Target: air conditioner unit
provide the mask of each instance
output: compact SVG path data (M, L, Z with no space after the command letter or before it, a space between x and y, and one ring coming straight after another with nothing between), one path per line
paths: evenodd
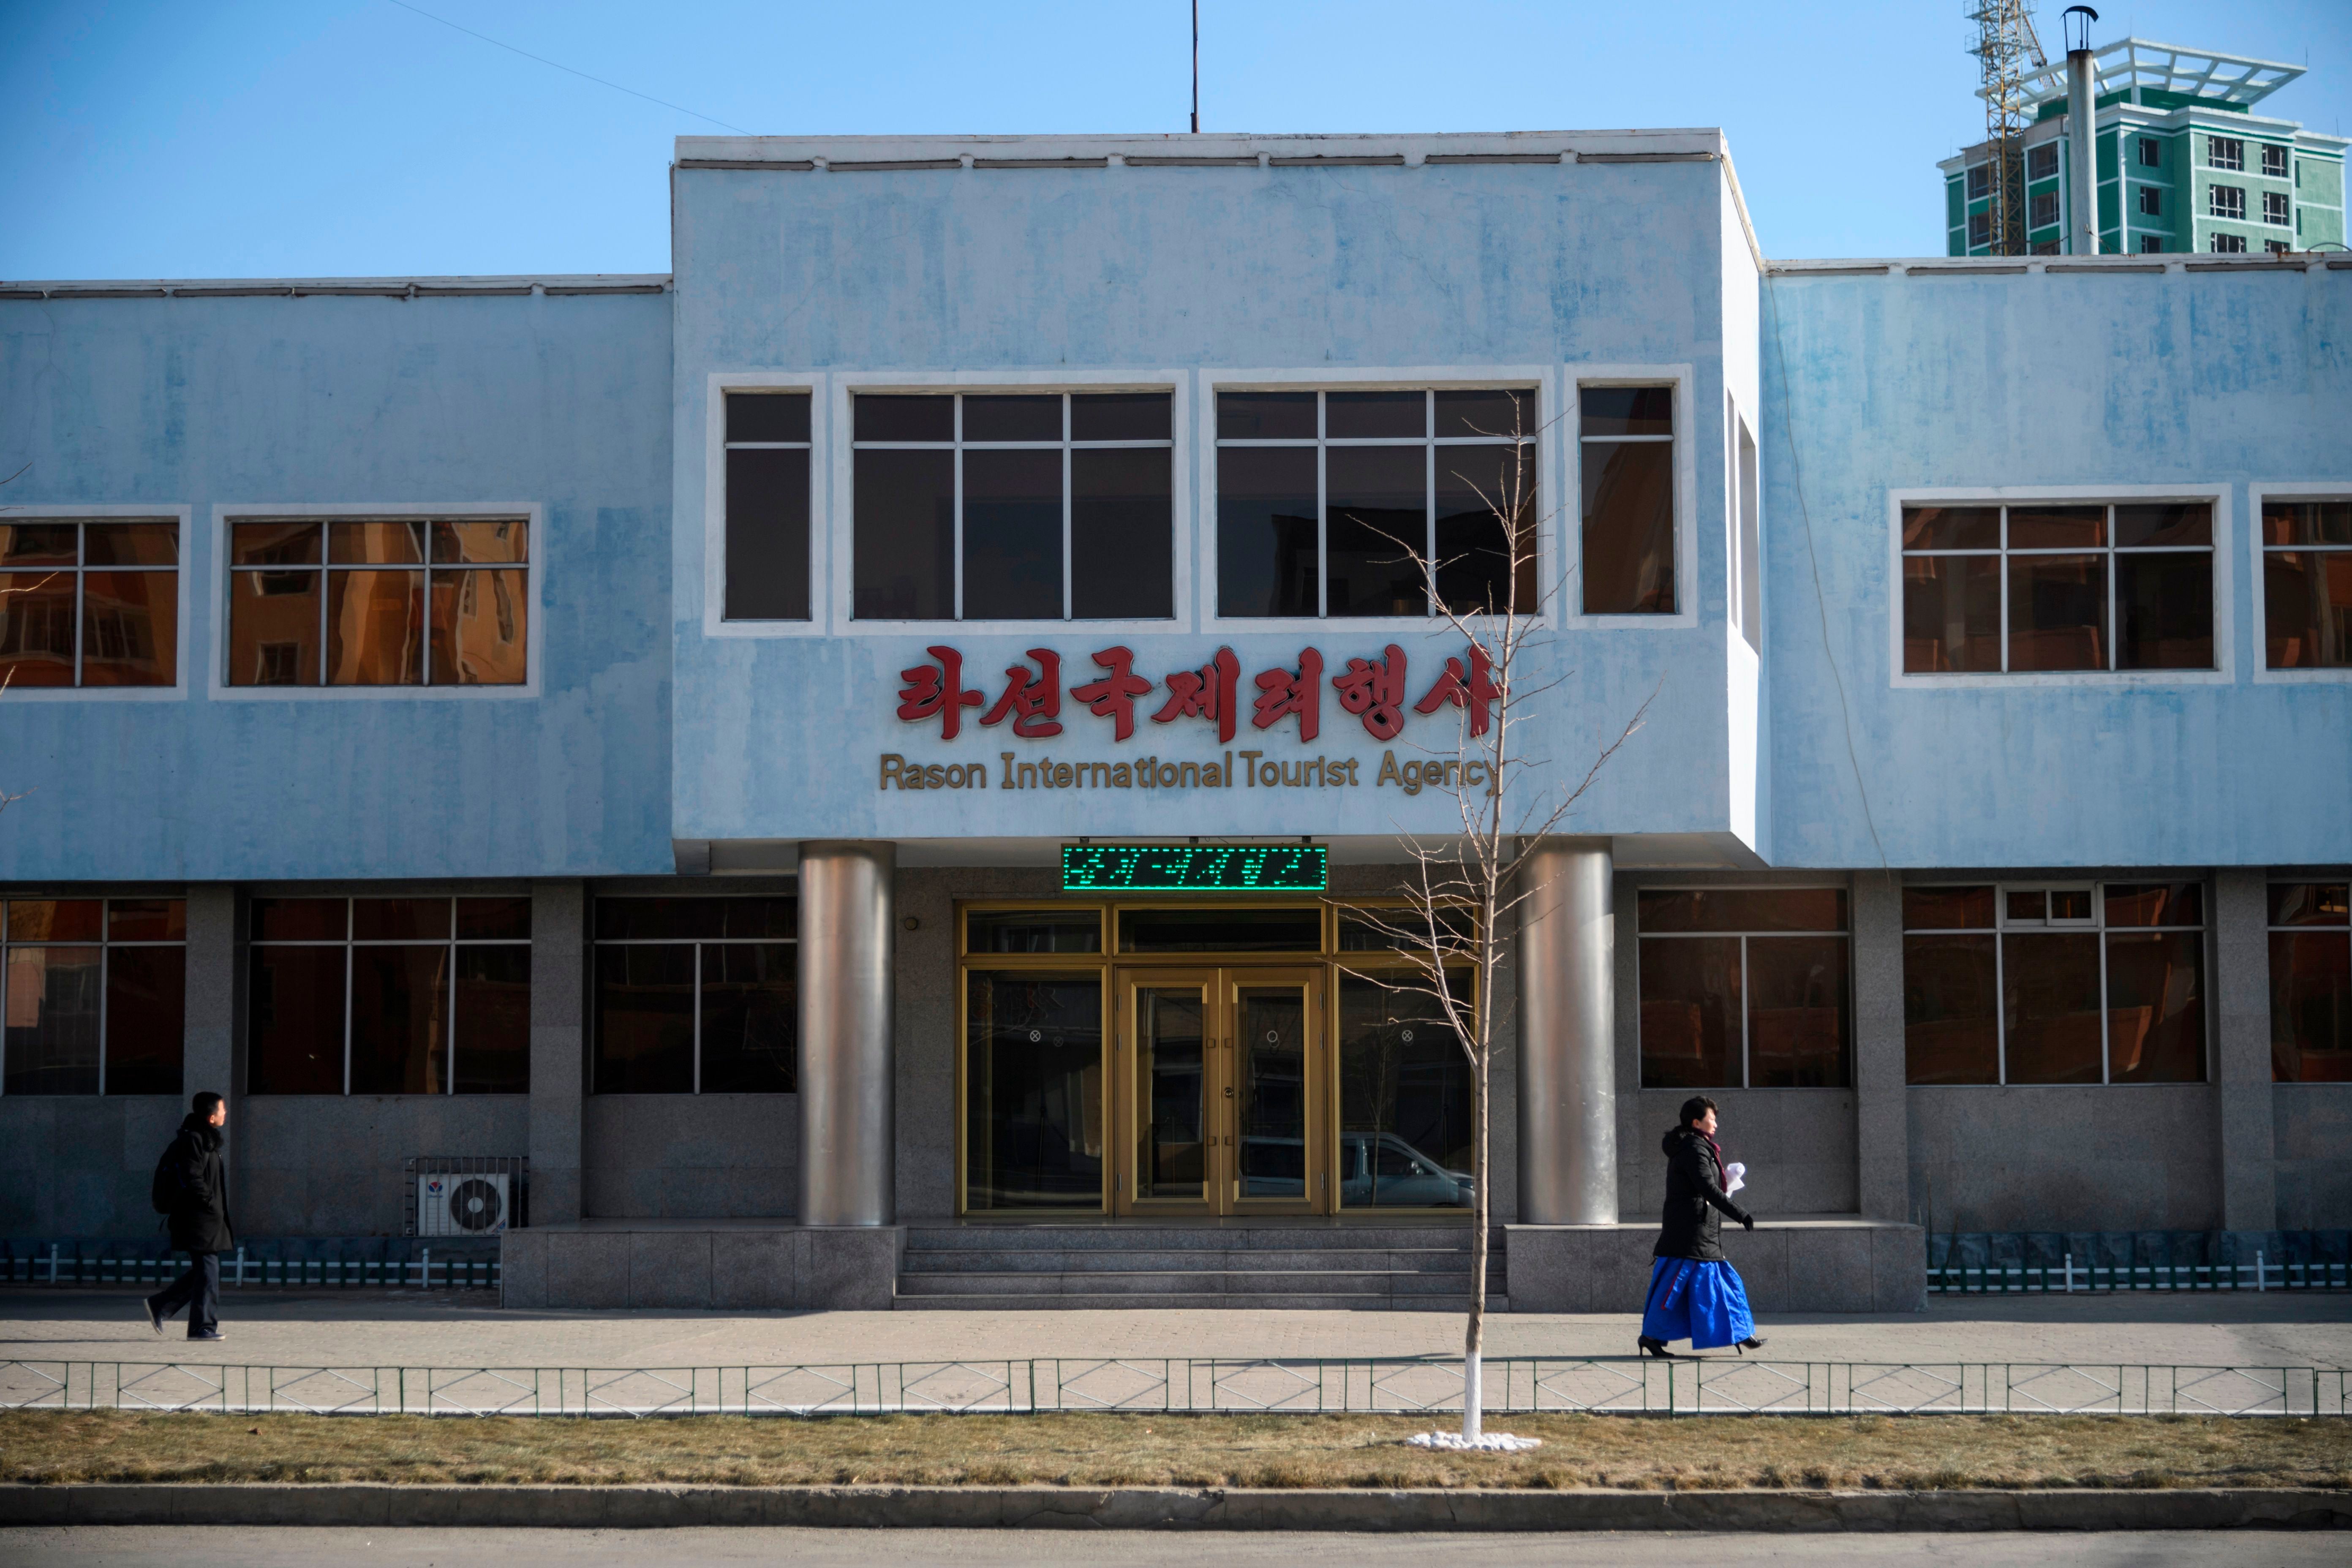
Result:
M423 1237L448 1237L495 1234L508 1228L512 1210L510 1178L507 1172L425 1171L416 1174L415 1234Z

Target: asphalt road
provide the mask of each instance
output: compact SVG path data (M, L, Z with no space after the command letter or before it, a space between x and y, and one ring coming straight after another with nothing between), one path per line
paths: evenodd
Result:
M1139 1568L1344 1563L1352 1568L1443 1563L1445 1568L1607 1565L1616 1568L1914 1563L1971 1568L2043 1563L2097 1568L2152 1568L2226 1562L2233 1568L2294 1568L2347 1562L2348 1542L2343 1533L2205 1533L1853 1535L1530 1534L1496 1535L729 1530L661 1531L149 1528L89 1528L78 1530L0 1531L0 1561L16 1568L104 1564L132 1568L289 1568L299 1565L380 1568L615 1568L651 1563L687 1568L753 1563L877 1568L953 1563L960 1568L1040 1568L1051 1564L1112 1564Z

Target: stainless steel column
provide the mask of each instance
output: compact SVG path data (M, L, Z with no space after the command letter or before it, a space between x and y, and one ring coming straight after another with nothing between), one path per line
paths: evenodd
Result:
M893 999L895 845L885 842L810 841L801 848L798 953L801 1133L799 1153L799 1219L806 1226L882 1226L895 1221L894 1009Z
M1522 873L1519 945L1519 1221L1530 1225L1614 1224L1618 1219L1614 1039L1612 867L1610 839L1596 837L1555 839L1529 858Z

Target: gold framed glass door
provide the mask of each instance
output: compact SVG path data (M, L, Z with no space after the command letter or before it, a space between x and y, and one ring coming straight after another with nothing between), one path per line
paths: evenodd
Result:
M1320 967L1275 968L1252 966L1198 970L1139 968L1117 972L1113 1209L1123 1215L1328 1213L1332 1197L1326 1152L1324 975Z

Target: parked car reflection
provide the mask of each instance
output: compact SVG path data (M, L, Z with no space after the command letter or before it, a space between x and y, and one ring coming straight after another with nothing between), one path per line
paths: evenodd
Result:
M1340 1138L1340 1202L1344 1208L1472 1206L1475 1183L1470 1173L1451 1170L1393 1133L1346 1132ZM1303 1141L1271 1137L1245 1137L1241 1140L1241 1186L1244 1198L1298 1198L1307 1194Z

